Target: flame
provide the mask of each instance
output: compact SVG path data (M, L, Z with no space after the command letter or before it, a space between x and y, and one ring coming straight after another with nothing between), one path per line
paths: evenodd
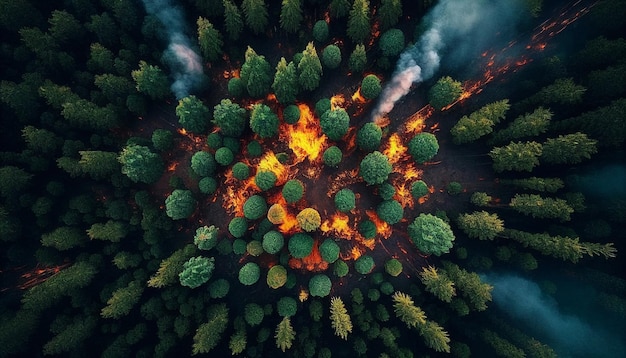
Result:
M334 196L339 190L345 187L360 181L362 180L358 174L360 169L356 168L351 170L350 170L339 173L336 177L332 178L328 187L327 195L329 198Z
M414 199L410 191L410 186L406 183L401 183L403 184L394 185L396 192L393 198L400 203L403 208L407 207L412 208L414 207Z
M304 288L301 288L301 289L298 296L299 301L302 302L306 301L308 299L309 295L308 291Z
M374 123L380 127L383 128L389 125L390 124L390 120L388 116L384 115L386 116L379 116L374 119Z
M339 109L340 108L344 108L345 101L345 97L341 94L336 94L338 95L335 95L330 98L331 106L331 110Z
M349 224L350 219L347 214L336 212L331 218L324 221L320 227L320 230L325 233L332 233L337 237L345 239L349 239L355 236L360 236L357 230L353 229Z
M351 247L350 251L345 254L340 254L342 260L346 261L349 260L356 260L362 256L364 252L364 250L357 246L352 246L354 247Z
M312 272L316 272L323 271L328 269L328 262L324 261L321 256L319 251L317 239L314 243L311 253L307 256L301 259L290 258L288 264L293 269L301 269Z
M236 216L243 216L243 205L248 198L255 193L261 191L254 182L254 177L251 177L245 180L240 181L233 176L231 168L225 174L225 179L224 183L226 188L222 196L223 202L222 206L227 212Z
M273 93L269 93L266 97L266 101L275 103L277 102L277 98L275 94Z
M426 105L409 117L405 122L403 129L404 134L415 134L421 132L425 126L425 121L434 113L434 109L431 105Z
M49 267L37 267L27 272L20 275L20 277L23 281L16 287L23 290L29 289L45 281L58 273L63 269L69 266L71 264L68 262L63 264L55 266Z
M378 19L376 19L373 24L372 26L371 33L371 37L369 42L368 43L368 47L372 47L374 43L379 37L381 33L380 30L380 23ZM375 8L374 11L375 13Z
M170 172L174 172L179 164L179 162L173 162L168 166L167 171Z
M367 99L361 95L361 89L360 85L359 87L354 93L351 97L352 101L354 102L363 104L363 103L367 102Z
M375 211L371 210L366 210L366 214L370 220L374 223L377 229L377 234L381 235L382 237L386 239L390 237L391 235L393 230L390 225L385 222L381 219L380 219Z
M276 186L279 186L283 184L288 180L289 174L289 169L279 161L275 155L272 151L267 151L260 160L257 166L257 172L265 171L269 171L275 174L277 179Z
M188 133L184 128L181 128L177 129L177 132L182 135L187 136L188 134Z
M406 155L407 147L402 144L402 139L398 133L393 133L389 138L386 149L384 149L383 153L389 160L390 164L396 164Z
M300 114L300 120L294 125L290 125L283 123L281 127L280 139L288 143L289 148L292 150L296 157L295 162L299 163L307 159L312 163L318 162L326 146L327 137L323 134L318 122L315 118L309 106L305 104L299 104Z
M281 233L286 234L290 234L294 233L299 230L299 225L296 216L288 211L287 211L286 215L282 223L280 224L278 229Z

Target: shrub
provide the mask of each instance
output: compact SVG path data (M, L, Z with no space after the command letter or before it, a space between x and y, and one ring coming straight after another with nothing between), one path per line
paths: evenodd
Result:
M381 85L380 80L377 76L371 74L364 77L361 83L361 93L364 98L369 99L373 99L377 97L380 93L382 89Z
M405 38L404 34L401 30L397 29L389 29L383 33L380 37L379 42L379 46L383 56L390 57L395 57L401 53L405 46Z
M373 269L375 265L372 257L368 255L363 255L357 259L354 264L355 266L355 270L359 273L364 275L370 273Z
M259 142L255 140L249 142L246 148L249 156L254 157L259 157L263 154L263 149Z
M209 226L205 226L199 227L196 231L194 238L194 243L199 249L208 251L217 245L218 233L218 229L213 225Z
M349 128L350 117L344 108L338 108L325 111L320 117L320 125L323 132L327 135L330 140L337 141L341 139L347 132Z
M429 193L429 189L427 185L424 181L420 180L414 182L411 187L411 193L414 198L418 199L428 194Z
M336 69L340 64L342 59L341 50L337 45L332 44L325 47L322 53L322 62L324 66L330 69Z
M256 240L251 240L253 241L248 242L246 248L246 252L252 256L257 257L263 254L264 250L260 241Z
M323 20L319 20L314 24L312 33L314 40L320 43L321 43L325 42L328 36L329 32L328 24Z
M217 166L212 154L203 151L194 153L191 157L191 168L193 172L202 177L207 177L213 175Z
M211 195L217 190L217 186L218 186L217 182L214 178L210 177L205 177L199 180L198 184L199 190L204 194Z
M182 219L187 218L193 214L197 203L192 194L191 191L187 190L176 189L165 199L166 213L167 215L174 220Z
M376 236L377 232L377 229L375 223L368 219L361 221L358 226L358 230L361 235L366 239L372 239Z
M360 149L366 152L370 152L375 150L379 148L382 137L382 131L380 127L374 123L368 122L361 127L357 133L356 142Z
M371 152L360 163L359 173L368 185L379 184L383 183L388 177L388 176L392 171L392 165L390 164L388 159L385 155L378 151Z
M237 138L229 136L224 136L222 140L223 143L223 147L230 149L230 150L233 154L233 155L239 152L241 147L240 140Z
M280 204L273 204L269 209L267 214L267 218L270 223L277 225L282 224L286 216L286 212L282 205Z
M321 224L321 219L320 215L318 211L312 208L305 208L297 214L296 218L301 229L305 231L310 232L316 230Z
M374 288L375 289L369 289L368 292L368 298L373 302L378 301L380 297L380 292L379 290Z
M244 312L244 318L247 323L252 327L260 325L264 317L264 311L262 307L256 303L249 303L245 305Z
M254 179L256 184L262 191L266 191L274 187L277 180L276 176L273 172L269 171L259 171L256 175Z
M222 147L218 149L217 149L215 153L215 161L219 164L223 166L227 166L231 164L234 159L234 155L232 150L226 147Z
M462 186L460 183L453 181L448 184L446 188L449 195L457 195L461 193L462 191Z
M279 121L278 116L274 113L270 107L264 104L255 104L252 108L251 112L250 121L250 127L254 133L258 135L262 138L270 138L275 136L278 132Z
M390 295L394 293L395 291L394 287L393 286L390 282L386 281L380 285L380 292L386 295Z
M231 235L236 238L240 238L244 236L248 228L248 224L246 219L242 217L235 217L229 222L228 229Z
M235 239L232 244L233 253L237 255L242 255L246 253L246 247L247 245L245 240L239 239Z
M281 250L284 245L284 237L280 232L272 230L263 235L262 244L263 248L267 253L272 254L276 254Z
M288 245L288 249L291 255L295 258L303 258L307 256L311 253L313 246L314 242L313 238L309 235L304 233L295 233L289 240Z
M333 268L333 273L337 276L341 278L347 275L349 271L349 268L347 264L342 260L338 260L334 263Z
M455 238L453 233L448 223L437 217L430 214L421 213L408 227L408 233L413 242L420 251L427 255L433 254L439 256L444 253L448 253Z
M378 205L377 209L377 213L380 218L384 221L391 225L398 223L402 218L404 213L402 207L400 203L394 200L385 200Z
M331 102L329 98L322 98L316 102L314 110L316 115L320 118L323 114L331 109Z
M283 266L279 265L273 265L269 270L267 276L267 284L270 288L277 289L281 287L286 284L287 280L287 271Z
M230 283L225 279L221 278L214 281L209 284L209 294L211 298L216 299L225 297L228 293L230 288Z
M356 199L355 195L352 190L345 188L340 190L335 194L334 198L334 202L337 209L342 212L348 212L355 208L356 203Z
M173 135L171 131L163 129L155 129L151 137L152 143L155 149L159 151L165 151L171 148L173 143Z
M245 163L241 162L238 162L233 165L232 170L233 175L236 179L243 180L247 179L250 175L250 168Z
M255 284L259 280L260 274L260 269L257 263L249 262L240 268L238 276L239 280L242 284L247 286Z
M221 147L223 146L223 142L222 137L218 132L213 132L208 135L206 140L208 147L214 150L216 150Z
M408 145L408 149L409 153L418 164L421 164L431 159L438 153L439 145L437 139L434 134L423 132L415 135Z
M363 72L367 64L367 57L364 44L357 44L354 49L349 58L348 66L351 71L356 72Z
M229 80L227 85L228 89L228 93L232 96L237 98L243 96L246 90L245 85L241 79L242 78L236 77L234 77L230 79Z
M459 97L463 92L463 90L461 82L453 80L451 77L447 76L441 78L429 89L428 94L428 99L430 104L436 109L440 109L450 104L459 98Z
M277 303L277 313L282 317L290 317L295 315L297 311L297 302L293 297L281 297Z
M252 220L256 220L264 216L268 210L266 200L261 196L257 195L253 195L247 199L243 206L243 212L246 219Z
M394 277L396 277L402 272L403 268L402 263L398 260L394 258L392 258L385 263L384 268L385 266L385 271L390 275Z
M300 110L298 106L293 104L288 106L283 110L283 119L286 123L290 124L294 124L298 122L300 118Z
M304 191L304 187L301 181L295 179L291 179L284 184L282 191L282 195L284 199L285 199L287 203L294 203L301 199L303 195Z
M332 285L331 281L329 277L323 274L317 274L310 279L309 284L309 292L311 296L316 297L325 297L329 295Z
M337 167L340 162L341 162L343 154L341 150L336 146L331 146L325 150L323 154L323 158L324 164L330 167Z
M323 260L329 263L334 263L339 257L340 252L340 248L334 240L330 239L326 239L319 247L320 254Z
M387 182L385 182L378 186L378 195L384 200L391 200L395 194L397 192L396 191L395 187Z
M197 257L191 257L188 261L183 264L183 270L179 273L179 278L181 285L193 288L198 287L209 280L214 270L214 258L208 258L199 256Z

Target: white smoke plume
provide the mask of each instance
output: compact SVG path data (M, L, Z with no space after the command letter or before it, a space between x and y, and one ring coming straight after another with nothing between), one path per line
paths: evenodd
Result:
M438 71L444 54L451 59L445 62L452 64L465 63L470 55L478 50L483 51L485 46L497 34L501 34L504 29L513 29L521 13L519 0L441 0L424 18L425 31L416 43L402 53L396 65L396 69L390 81L383 90L377 106L373 112L373 119L379 118L390 112L394 107L396 102L403 97L410 91L413 84L422 82L431 78Z
M164 25L165 37L169 44L167 49L164 54L164 60L170 67L174 81L171 86L172 91L178 99L182 98L190 94L194 90L200 87L204 79L201 57L192 49L191 43L185 32L186 26L183 14L181 9L175 5L171 4L169 0L143 0L144 5L148 13L155 16Z

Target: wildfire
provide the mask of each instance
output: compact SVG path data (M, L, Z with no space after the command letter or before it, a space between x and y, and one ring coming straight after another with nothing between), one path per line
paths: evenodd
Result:
M362 97L360 85L359 87L354 93L351 97L352 101L356 103L362 104L366 102L367 102L367 100L363 95Z
M49 267L42 267L44 268L37 267L30 271L25 273L20 276L24 281L17 286L20 289L24 290L29 289L45 281L49 278L55 275L63 269L69 266L71 263L66 263L57 266Z
M375 211L371 210L366 210L366 214L370 220L374 223L377 229L377 234L386 239L388 239L391 235L393 231L393 230L390 225L385 222L381 219L380 219Z
M268 151L260 160L257 166L257 172L263 171L267 171L271 172L275 174L277 179L276 184L278 186L284 184L289 178L289 168L284 165L280 162L272 151Z
M237 216L243 216L243 205L247 199L249 197L260 190L254 182L254 177L251 177L245 180L241 181L233 177L232 170L228 170L225 175L225 180L226 188L222 196L223 200L222 206L228 212Z
M343 261L344 260L356 260L362 256L364 252L364 250L357 246L353 246L348 253L340 255Z
M295 162L298 163L307 159L312 163L319 161L326 146L327 137L323 134L318 122L315 118L309 106L305 104L299 104L300 114L300 120L294 125L282 124L280 138L283 141L287 142L289 147L296 156Z
M358 174L359 169L354 169L339 173L335 178L332 178L328 186L327 196L331 197L337 192L341 189L345 187L355 183L361 181L361 180Z
M324 271L324 270L328 269L328 263L322 259L318 247L319 243L315 240L312 252L307 256L301 259L291 258L289 260L289 266L294 269L303 269L307 271L314 272Z
M238 67L234 69L226 70L223 71L223 78L226 79L235 78L239 78L240 76Z
M336 94L338 95L335 95L330 98L331 106L331 110L339 109L340 108L344 108L345 101L345 97L341 94Z
M350 240L350 239L359 237L360 235L357 230L350 226L350 219L347 214L339 213L335 213L331 218L324 221L321 226L320 230L325 233L331 233L340 238Z
M167 171L170 172L174 172L179 164L179 162L173 162L168 166Z
M393 133L389 138L386 149L384 149L383 153L388 159L391 164L395 164L399 162L405 155L407 150L407 147L403 145L401 137L398 133Z
M403 132L408 135L409 133L414 134L421 132L425 125L425 120L429 118L434 112L434 108L430 105L426 105L416 112L410 117L406 120L404 125Z

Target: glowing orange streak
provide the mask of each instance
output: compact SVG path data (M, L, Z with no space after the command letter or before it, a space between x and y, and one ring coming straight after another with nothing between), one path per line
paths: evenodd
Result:
M63 269L69 266L70 264L69 262L61 265L50 267L40 268L36 268L29 272L27 272L21 275L21 278L27 279L18 285L17 288L24 290L29 289L45 281L58 273Z
M233 177L231 169L225 175L225 184L226 189L222 195L223 203L222 205L227 212L236 216L243 216L243 205L247 199L249 197L255 193L260 192L260 190L254 182L254 177L251 177L245 180L241 181Z
M403 133L408 134L415 134L421 132L425 125L425 120L429 118L434 113L434 109L431 105L426 105L416 112L410 117L406 120L403 126Z

